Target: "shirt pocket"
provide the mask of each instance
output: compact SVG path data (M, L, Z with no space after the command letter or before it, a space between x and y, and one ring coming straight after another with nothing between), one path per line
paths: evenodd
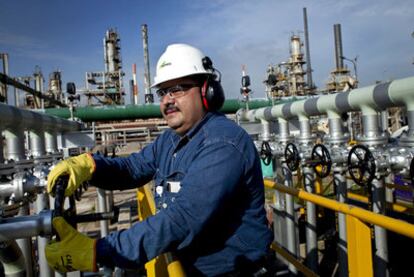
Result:
M155 182L155 189L154 198L156 205L157 211L168 208L175 200L176 196L181 189L181 181L185 175L182 171L175 171L167 175L162 174L159 170L157 170L154 182Z

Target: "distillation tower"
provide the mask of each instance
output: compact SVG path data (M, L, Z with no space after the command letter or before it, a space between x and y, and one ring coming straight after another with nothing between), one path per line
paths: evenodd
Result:
M84 94L88 97L88 105L103 105L110 104L119 105L124 103L123 95L124 97L123 76L125 75L122 69L121 48L119 35L116 30L111 28L107 31L103 40L105 69L104 71L92 72L86 72L86 90Z

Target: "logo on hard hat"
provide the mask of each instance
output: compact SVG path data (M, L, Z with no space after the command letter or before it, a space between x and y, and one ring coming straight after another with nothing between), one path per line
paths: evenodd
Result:
M171 62L169 62L163 61L160 66L160 68L164 68L163 67L171 65Z

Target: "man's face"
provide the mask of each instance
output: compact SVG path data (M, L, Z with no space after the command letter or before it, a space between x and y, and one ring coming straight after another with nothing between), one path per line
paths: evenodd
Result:
M167 92L160 100L160 106L161 112L166 120L169 127L175 130L180 136L184 135L197 123L204 117L205 113L201 98L200 89L201 84L197 83L194 79L188 77L177 79L166 82L160 85L159 89L167 89L163 92Z

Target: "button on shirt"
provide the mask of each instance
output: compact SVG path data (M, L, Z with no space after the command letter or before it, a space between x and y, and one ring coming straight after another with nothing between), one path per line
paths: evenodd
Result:
M211 276L233 271L247 263L257 261L265 255L272 240L272 232L268 229L264 207L264 187L258 154L250 137L243 129L220 113L207 113L203 120L182 137L178 136L173 130L167 130L151 144L126 158L105 158L101 156L94 156L96 168L92 181L94 185L106 189L128 189L141 186L154 179L155 184L155 198L158 210L157 214L133 225L130 229L111 233L97 242L97 260L100 264L125 268L136 268L143 265L149 260L165 252L174 251L190 276L197 274Z

